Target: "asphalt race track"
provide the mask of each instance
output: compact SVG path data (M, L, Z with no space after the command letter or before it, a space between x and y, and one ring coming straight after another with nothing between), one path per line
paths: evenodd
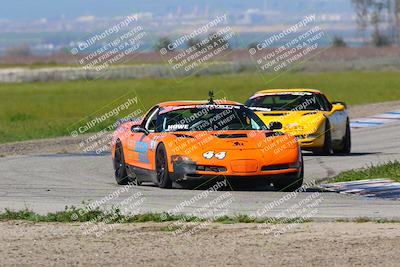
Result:
M110 155L73 155L55 154L57 155L21 156L0 158L0 208L22 209L26 207L40 213L63 210L66 205L82 206L82 201L93 201L98 200L121 188L115 183ZM400 120L398 122L378 127L355 129L352 134L353 148L353 154L346 156L340 156L318 157L305 153L305 182L320 181L333 176L344 170L363 167L372 164L382 163L391 160L400 159ZM319 201L315 207L316 212L311 215L315 220L334 220L342 218L353 218L362 217L400 219L400 202L333 193L320 192L317 197ZM242 190L231 192L232 202L227 209L228 214L255 214L261 217L273 216L315 195L315 191L302 192L283 201L269 209L263 209L267 204L285 197L289 193L275 192L271 190L257 191ZM135 212L166 212L183 202L201 193L201 190L187 190L177 189L165 190L149 185L141 185L123 193L117 198L107 202L108 206L114 205L139 191L143 194L143 202ZM218 191L182 209L182 213L192 213L195 209L203 207L212 200L228 191Z

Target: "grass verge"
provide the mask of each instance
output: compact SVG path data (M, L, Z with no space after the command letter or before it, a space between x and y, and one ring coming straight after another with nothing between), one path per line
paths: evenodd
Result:
M94 119L100 117L126 102L128 97L137 96L140 103L112 116L90 128L86 132L97 132L112 124L118 119L129 114L139 107L145 112L148 108L161 101L189 99L197 100L207 98L208 90L213 90L218 98L225 97L232 100L243 102L257 90L271 88L313 88L320 89L326 93L332 101L345 101L351 105L356 104L373 103L400 99L400 76L398 72L340 72L318 73L299 73L289 72L279 77L273 74L266 74L262 76L257 74L222 75L191 77L179 82L172 78L158 79L108 80L56 82L42 83L0 84L0 143L69 135L74 130Z
M151 213L132 215L122 215L119 209L115 208L109 211L105 211L98 209L88 211L80 208L72 207L66 207L65 210L45 215L41 215L27 209L16 211L8 209L1 213L0 214L0 221L21 220L36 222L61 222L65 223L84 222L124 223L160 222L170 222L174 221L189 222L203 222L207 219L199 217L184 215L172 215L165 213ZM262 223L279 224L302 223L311 222L311 220L305 220L301 218L253 218L247 215L238 215L236 216L223 216L215 218L211 222L226 224L241 223Z
M352 170L343 172L336 176L331 182L342 182L362 180L369 179L383 178L387 178L392 179L400 183L400 162L396 160L397 161L392 161L384 164L378 165L372 165L368 167L360 169Z
M183 223L200 222L205 222L206 219L194 216L180 215L172 215L165 213L151 213L132 215L122 215L117 208L107 212L99 209L87 212L82 209L74 207L66 207L64 211L49 213L46 215L40 215L30 210L26 209L17 211L6 209L0 215L0 221L12 221L17 220L35 222L41 222L82 223L87 222L113 224L114 223L122 223L169 222L179 221ZM251 224L294 224L315 222L311 219L297 218L253 218L247 215L237 215L235 216L224 216L218 217L208 222L224 224L246 223ZM400 220L388 219L374 219L366 217L360 217L352 219L338 219L334 221L344 223L348 222L363 223L371 222L376 223L400 223ZM176 230L179 226L168 226L160 229L167 232ZM74 217L76 213L78 216Z

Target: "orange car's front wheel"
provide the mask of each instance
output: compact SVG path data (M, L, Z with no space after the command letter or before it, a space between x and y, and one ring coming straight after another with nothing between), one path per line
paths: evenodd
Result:
M169 176L168 161L167 155L165 147L163 143L162 143L157 147L156 156L156 172L157 176L158 186L162 188L171 188L172 184L171 180Z

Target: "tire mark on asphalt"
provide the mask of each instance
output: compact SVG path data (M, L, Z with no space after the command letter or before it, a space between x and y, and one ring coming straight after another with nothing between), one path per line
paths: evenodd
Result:
M317 158L316 160L319 165L327 172L326 178L321 179L320 182L327 180L333 177L337 174L335 170L327 165L323 160L322 158Z

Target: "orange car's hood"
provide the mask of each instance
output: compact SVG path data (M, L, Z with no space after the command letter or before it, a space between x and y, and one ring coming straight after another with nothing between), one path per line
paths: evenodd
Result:
M213 137L213 141L202 144L201 147L206 150L215 148L216 149L230 150L245 149L257 149L257 143L255 140L248 138L230 138L222 137L224 138L217 137Z

